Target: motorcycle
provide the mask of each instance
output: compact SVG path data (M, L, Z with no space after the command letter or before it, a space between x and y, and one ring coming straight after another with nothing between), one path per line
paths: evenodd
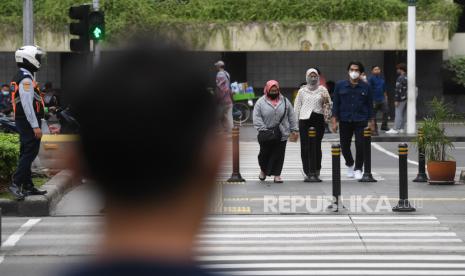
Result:
M15 120L10 117L9 117L2 113L0 113L0 131L6 133L16 133L18 132L14 121Z

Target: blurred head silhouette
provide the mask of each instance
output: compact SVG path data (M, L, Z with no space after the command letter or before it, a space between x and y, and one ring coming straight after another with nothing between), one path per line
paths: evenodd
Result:
M190 247L210 201L209 196L213 188L223 155L224 139L217 130L216 106L213 96L207 89L208 81L208 68L200 68L196 55L160 38L155 40L141 40L122 50L104 54L102 63L72 92L72 107L81 126L80 142L83 164L83 170L102 194L106 204L105 213L105 233L101 254L105 256L150 258L169 261L186 260L190 258Z

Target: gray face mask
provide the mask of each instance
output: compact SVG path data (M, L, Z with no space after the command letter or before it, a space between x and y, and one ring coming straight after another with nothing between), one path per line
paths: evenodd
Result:
M319 77L317 76L307 76L307 84L314 86L318 84L319 82Z

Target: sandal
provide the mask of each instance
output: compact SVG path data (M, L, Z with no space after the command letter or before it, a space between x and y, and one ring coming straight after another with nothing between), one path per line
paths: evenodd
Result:
M283 183L283 179L282 181L281 177L278 176L277 178L275 175L274 182L275 183Z

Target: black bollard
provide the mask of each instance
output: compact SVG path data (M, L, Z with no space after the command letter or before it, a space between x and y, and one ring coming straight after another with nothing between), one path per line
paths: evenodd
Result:
M322 181L317 174L317 170L316 168L317 164L316 155L317 157L316 150L316 139L317 139L316 135L316 131L314 127L311 127L308 132L309 140L309 147L308 147L310 151L309 158L309 173L307 177L305 178L304 182L322 182Z
M333 211L338 212L338 211L341 207L343 208L342 204L341 195L341 167L340 162L341 148L339 144L334 144L331 149L332 159L332 188L333 204L328 207L329 209L333 209Z
M376 182L378 181L373 178L371 171L371 130L369 127L364 130L364 143L363 147L364 147L363 151L364 155L364 173L362 179L359 180L359 182Z
M425 158L424 137L424 133L422 129L420 129L422 128L418 129L418 144L417 142L418 148L418 172L417 177L412 181L415 182L427 182L428 180L428 176L427 178L425 167L426 163Z
M406 143L403 143L398 145L399 157L399 201L397 205L391 209L395 212L412 212L417 210L413 207L412 207L408 199L408 177L407 173L408 167L407 168L408 146Z
M240 168L239 159L240 157L239 152L239 127L235 126L232 130L232 141L233 161L233 171L231 177L226 181L229 182L245 182L245 179L243 179L240 173Z

